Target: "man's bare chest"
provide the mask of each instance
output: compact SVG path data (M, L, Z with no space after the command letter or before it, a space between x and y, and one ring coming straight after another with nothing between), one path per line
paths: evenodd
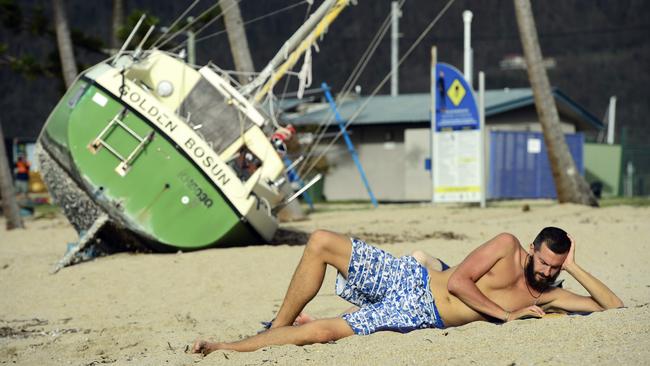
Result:
M508 271L503 271L507 273L494 272L491 270L482 276L476 283L477 286L482 293L491 300L503 308L515 309L536 304L539 299L527 286L522 274L518 273L513 274L512 270Z

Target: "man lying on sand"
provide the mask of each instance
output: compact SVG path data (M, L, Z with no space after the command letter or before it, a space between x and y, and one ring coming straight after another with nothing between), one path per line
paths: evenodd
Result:
M279 312L268 330L240 341L228 343L216 343L199 340L192 347L192 352L207 354L217 350L253 351L266 346L288 344L302 345L334 341L354 334L365 335L384 330L403 332L430 327L441 328L461 325L476 321L494 321L505 322L528 317L541 317L547 312L591 312L622 307L623 303L609 288L574 262L575 242L564 230L548 226L539 233L527 251L513 235L504 233L498 235L473 251L457 266L449 268L441 261L420 251L408 256L397 258L360 240L352 239L340 234L319 230L311 235L288 289ZM301 313L306 304L316 295L322 285L327 264L337 268L336 294L359 307L336 318L314 320ZM552 285L562 270L572 275L592 296L581 296Z

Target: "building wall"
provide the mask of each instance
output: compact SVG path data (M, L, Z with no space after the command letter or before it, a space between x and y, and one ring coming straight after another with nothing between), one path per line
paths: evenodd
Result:
M504 131L541 132L542 128L538 117L534 107L526 107L503 113L498 114L487 118L486 123L488 130L495 131ZM567 119L560 113L560 122L563 133L576 133L576 128L575 123Z
M359 125L350 129L352 141L358 153L360 161L376 198L381 201L426 201L431 199L431 190L432 186L430 172L425 169L425 161L430 155L430 137L429 122L423 122L386 125ZM369 200L369 196L351 156L342 138L326 153L329 169L324 181L324 195L327 200ZM541 126L538 121L533 107L497 115L486 120L487 131L518 131L541 132ZM576 133L575 125L560 115L563 133ZM490 171L489 159L486 159L486 173ZM486 137L486 150L490 143L489 132ZM320 144L325 146L328 141Z
M602 182L602 196L619 196L619 185L621 173L622 149L620 145L612 145L588 143L584 145L584 158L586 179L589 183Z
M395 126L365 126L361 128L351 128L351 138L358 153L359 159L375 197L379 200L390 201L399 201L404 200L404 128ZM324 184L324 194L327 200L369 200L369 196L355 164L342 138L327 153L329 168Z
M404 165L405 172L404 179L404 185L405 189L404 196L404 200L413 201L423 201L430 200L432 196L432 179L430 170L426 170L426 161L430 158L431 140L431 133L429 128L409 128L404 131L405 140L404 143L405 154Z

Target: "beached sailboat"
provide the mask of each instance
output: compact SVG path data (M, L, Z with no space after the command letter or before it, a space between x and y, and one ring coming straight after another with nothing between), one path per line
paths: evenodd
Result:
M80 235L80 243L63 259L61 266L74 262L77 254L91 247L101 252L109 252L126 248L162 251L191 250L217 246L262 243L271 240L278 226L276 212L296 196L287 181L279 147L290 134L283 128L273 124L259 103L280 78L316 40L347 4L349 0L326 0L284 46L276 56L250 84L239 87L218 67L209 64L197 70L177 55L155 49L143 50L140 45L133 52L124 52L129 40L116 56L83 72L52 111L39 138L38 154L44 179L49 191Z

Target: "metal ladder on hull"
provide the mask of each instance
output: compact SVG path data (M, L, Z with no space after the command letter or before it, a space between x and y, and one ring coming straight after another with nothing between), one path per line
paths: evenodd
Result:
M128 110L123 109L120 113L116 114L99 134L88 146L88 148L92 154L96 154L100 149L101 147L105 147L108 151L121 161L115 169L116 173L123 177L127 174L131 167L132 163L141 151L152 141L155 134L153 130L150 133L143 137L138 134L126 125L122 120ZM135 149L130 152L126 158L113 147L108 144L104 139L113 126L117 126L120 127L139 142Z

